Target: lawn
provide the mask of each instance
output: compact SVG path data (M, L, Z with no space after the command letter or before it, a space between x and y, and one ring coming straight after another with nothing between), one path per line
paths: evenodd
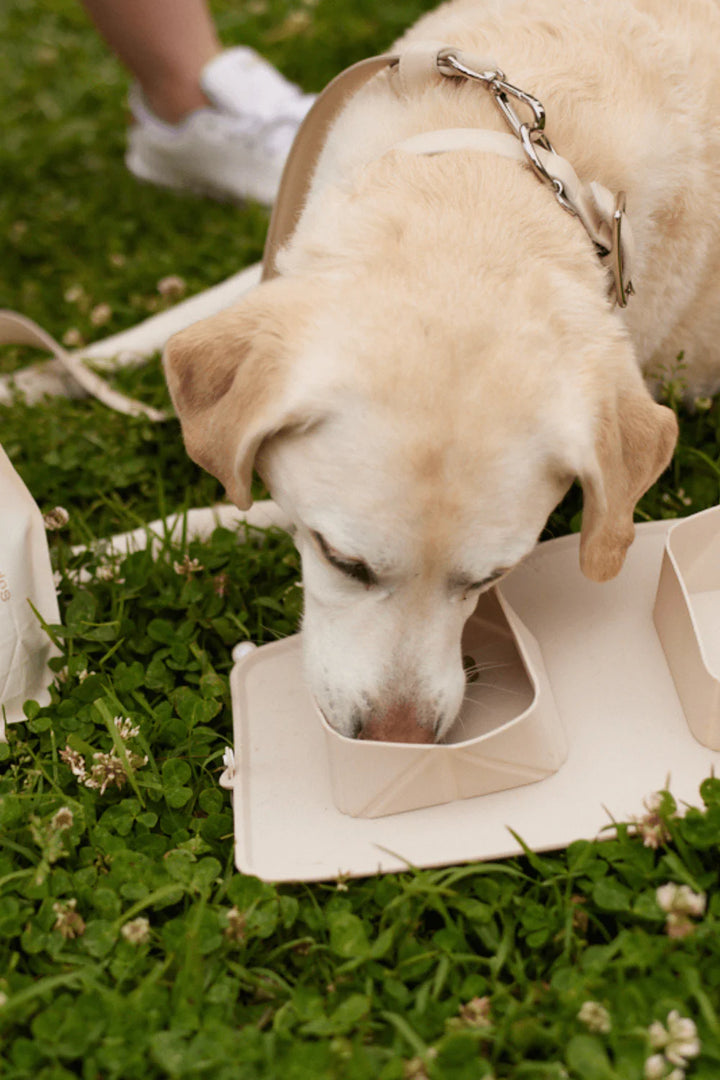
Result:
M9 1080L143 1080L211 1076L216 1080L481 1080L487 1078L602 1080L716 1080L720 1073L720 780L707 778L694 809L677 807L669 794L638 808L642 828L621 824L605 843L583 840L550 855L306 886L273 887L233 870L231 806L217 782L230 732L228 676L231 647L240 640L268 641L296 630L302 602L297 555L286 535L216 531L208 541L165 545L156 559L141 551L114 563L69 548L184 508L222 499L220 486L186 459L176 422L160 426L115 415L93 401L57 401L0 408L0 440L44 511L63 505L70 521L48 535L58 575L62 625L51 630L62 650L50 707L27 706L28 719L0 747L0 1076ZM166 303L157 283L178 274L188 295L223 279L260 256L268 216L260 207L234 208L139 187L122 165L126 78L71 0L6 0L0 11L0 238L0 305L22 310L60 338L86 342L134 324ZM253 43L307 90L315 90L345 64L381 49L427 5L421 0L254 0L235 4L213 4L224 41ZM682 363L667 357L666 398L681 414L681 446L673 466L641 503L638 520L680 516L720 502L720 406L702 401L692 415L680 409ZM158 362L122 377L122 389L155 402L165 397ZM574 491L550 521L549 535L577 528L579 500ZM34 359L27 350L0 350L0 372Z

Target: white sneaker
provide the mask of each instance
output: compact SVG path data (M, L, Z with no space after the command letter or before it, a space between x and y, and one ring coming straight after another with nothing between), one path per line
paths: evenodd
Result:
M223 200L241 201L250 198L270 206L275 199L284 163L297 130L315 99L288 81L267 61L250 48L236 47L225 51L212 60L202 71L201 86L212 105L194 111L177 124L167 124L151 112L137 84L130 89L129 102L135 121L128 133L127 166L138 178L165 187L189 190Z

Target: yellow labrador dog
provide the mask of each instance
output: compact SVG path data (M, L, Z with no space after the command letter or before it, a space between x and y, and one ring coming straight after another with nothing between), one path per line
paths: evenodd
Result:
M190 327L170 341L164 364L190 455L223 481L233 502L248 507L254 465L294 524L305 586L304 644L307 680L327 719L344 735L404 741L439 740L456 718L464 693L460 635L480 592L531 551L548 516L576 477L584 487L581 570L599 582L617 575L633 538L633 506L669 462L677 436L674 415L652 399L643 376L683 351L690 395L713 393L720 385L720 11L717 0L453 0L420 20L393 50L422 60L401 75L395 65L379 72L347 101L330 128L298 224L277 256L277 274L236 307ZM607 253L560 198L547 144L555 148L589 199L625 191L628 215L614 214L635 289L626 309L616 304L627 264L613 282ZM426 69L434 44L492 60L493 79ZM528 91L548 110L543 136L537 109L523 136L495 99L507 82L504 103L526 116ZM527 158L534 147L552 175L547 183Z

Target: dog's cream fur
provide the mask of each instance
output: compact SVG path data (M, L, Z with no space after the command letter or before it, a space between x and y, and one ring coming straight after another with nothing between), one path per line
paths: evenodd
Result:
M366 86L340 116L327 140L300 225L279 259L281 277L260 287L240 305L172 338L166 354L167 376L191 456L223 480L232 499L246 507L253 464L294 522L304 573L306 671L312 690L329 720L344 734L404 740L441 737L457 714L464 692L459 637L484 582L531 551L548 515L576 476L584 487L581 568L598 582L617 574L633 534L633 507L669 461L677 434L673 413L654 403L643 380L684 351L689 396L712 393L720 387L720 113L720 8L716 0L454 0L421 20L400 43L436 39L496 60L510 81L534 94L547 106L549 138L582 179L626 191L636 248L633 277L636 293L625 313L611 306L604 272L582 227L561 209L531 171L512 161L471 150L422 158L390 149L415 132L465 125L506 130L487 94L476 85L444 80L405 100L384 74ZM336 560L359 560L373 571L369 584L349 575Z

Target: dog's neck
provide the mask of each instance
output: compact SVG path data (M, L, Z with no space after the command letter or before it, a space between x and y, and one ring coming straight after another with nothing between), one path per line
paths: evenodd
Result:
M276 258L278 250L289 241L295 231L327 132L347 101L372 77L386 70L393 74L395 93L408 100L444 77L461 77L484 85L508 123L512 134L468 127L428 131L392 145L389 149L426 156L472 150L506 157L533 168L536 176L550 187L562 209L578 219L594 245L595 252L610 275L609 293L622 308L633 291L630 279L632 239L625 215L625 195L615 198L602 184L581 182L569 162L557 155L543 132L545 117L544 106L530 95L506 82L503 74L494 62L467 56L459 50L432 42L421 42L398 54L372 58L346 70L326 88L301 128L288 161L268 233L263 275L266 280L277 274ZM532 109L533 121L524 123L515 110L511 98Z

